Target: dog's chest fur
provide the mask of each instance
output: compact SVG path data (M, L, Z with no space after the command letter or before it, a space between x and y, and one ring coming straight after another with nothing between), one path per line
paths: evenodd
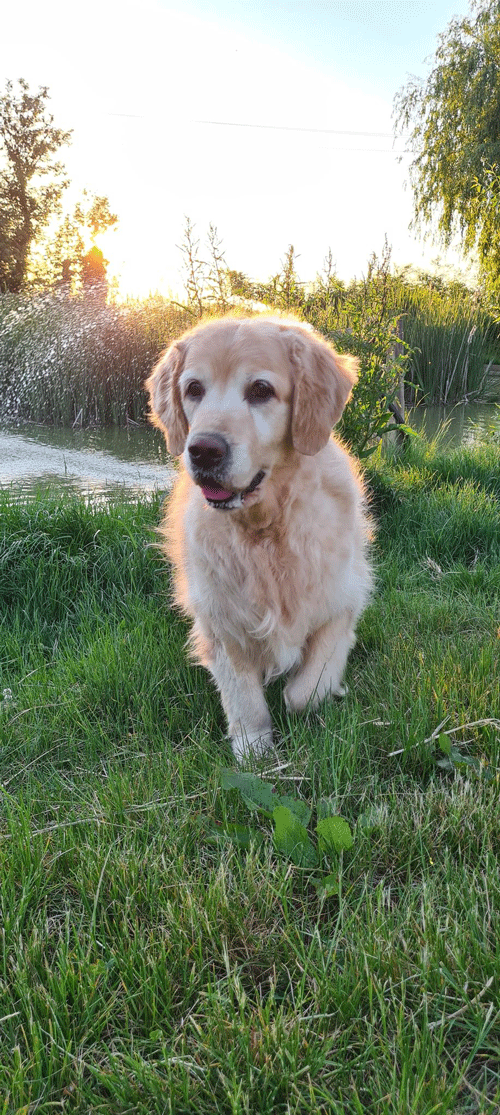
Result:
M332 615L332 590L337 578L344 579L342 568L350 560L340 561L338 537L330 544L337 532L335 504L325 506L324 491L314 514L315 492L308 491L307 498L288 493L279 515L266 525L239 522L231 514L207 507L197 489L193 489L181 525L175 515L175 500L171 535L180 529L188 545L183 547L182 561L176 561L176 546L171 547L177 603L196 620L196 632L208 641L214 639L232 645L235 652L259 664L267 678L288 671L299 663L307 637ZM194 642L197 657L203 661L206 657L199 636Z

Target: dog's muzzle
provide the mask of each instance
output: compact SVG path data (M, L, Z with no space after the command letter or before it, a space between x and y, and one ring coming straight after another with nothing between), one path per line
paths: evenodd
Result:
M265 471L261 470L256 474L248 487L242 490L233 490L226 487L219 481L219 476L227 465L230 454L230 446L223 437L217 434L201 434L187 447L195 481L201 489L205 498L210 505L221 510L230 510L241 506L249 495L255 491L265 476Z

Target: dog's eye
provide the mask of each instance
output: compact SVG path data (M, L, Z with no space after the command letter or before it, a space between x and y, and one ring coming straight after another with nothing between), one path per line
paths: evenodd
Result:
M250 386L247 391L246 396L247 401L251 404L264 402L275 396L275 392L272 386L269 382L262 380L255 380Z
M201 399L204 394L204 390L203 386L200 382L196 380L192 380L186 385L185 392L185 397L192 399Z

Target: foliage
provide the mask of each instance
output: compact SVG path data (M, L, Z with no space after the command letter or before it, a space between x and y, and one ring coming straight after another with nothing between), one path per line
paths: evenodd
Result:
M145 421L145 397L142 384L162 349L203 314L226 312L252 314L261 310L289 314L308 322L325 335L339 352L352 352L359 358L360 377L336 431L362 459L379 447L382 436L404 418L403 385L407 402L442 401L453 403L480 396L490 363L499 360L498 324L483 297L460 284L409 271L393 272L387 243L380 256L371 255L364 278L345 284L335 275L330 252L323 272L309 288L296 279L296 253L290 244L281 269L267 284L253 284L243 274L226 268L223 248L214 225L208 231L212 263L203 263L191 223L187 220L184 240L188 305L183 305L158 296L124 305L104 305L104 287L91 287L92 297L69 295L66 283L50 294L0 296L0 385L3 416L59 424ZM106 198L96 198L80 214L90 233L94 202L99 208L95 219L109 224L114 220ZM105 262L97 251L92 277L102 275ZM80 268L94 262L92 253L81 257Z
M310 872L333 857L335 861L341 852L352 848L353 840L349 824L342 817L330 814L330 803L325 800L319 800L317 822L315 829L318 838L315 845L306 830L313 811L304 800L293 795L280 793L274 783L266 782L257 775L249 772L236 772L224 769L221 773L221 786L226 791L236 789L249 809L260 813L274 824L273 838L276 851L288 858L298 867ZM218 839L222 832L237 844L247 849L262 842L261 831L252 826L228 824L213 831ZM310 880L323 898L340 894L340 874L329 872L318 877L310 874Z
M382 435L396 427L393 417L393 408L405 375L407 353L399 332L400 313L395 300L390 266L391 250L386 241L380 258L373 253L368 264L366 277L344 288L332 274L320 279L316 290L304 301L304 312L308 320L320 329L340 352L350 352L357 356L360 364L359 379L337 428L340 435L360 458L368 456L376 449Z
M304 299L304 284L299 281L296 265L296 261L299 257L295 251L293 244L290 244L281 263L281 269L269 281L265 290L261 287L258 292L260 297L277 309L285 313L293 312L302 306Z
M88 287L89 269L90 263L90 278L94 280L90 285L95 285L96 270L91 266L98 250L95 238L118 224L118 216L110 210L109 198L84 191L71 213L66 213L54 229L42 236L34 246L30 254L28 278L31 291L42 291L55 286L67 293L75 294ZM98 261L98 282L106 284L106 262L101 251Z
M474 775L488 783L498 781L499 773L485 760L469 754L451 742L446 733L441 733L438 737L438 746L442 757L437 760L437 766L445 771L462 773ZM500 721L491 721L495 723L500 729Z
M0 149L5 159L5 165L0 174L0 290L19 291L26 278L30 248L47 224L51 217L59 211L61 195L68 184L61 163L52 158L61 146L70 142L71 133L55 127L53 116L47 113L48 89L41 86L36 94L30 93L28 83L21 78L16 91L12 82L8 80L5 93L0 97Z
M190 218L186 216L184 231L184 238L179 248L183 259L185 275L184 279L188 302L188 307L193 314L201 317L204 311L203 295L204 291L204 263L199 258L199 240L195 240L195 230Z
M224 250L216 226L210 223L207 237L208 259L200 259L200 243L195 234L195 227L189 217L185 217L184 238L180 246L183 262L184 280L189 310L193 317L201 318L206 312L225 313L230 307L231 286Z
M68 184L62 164L53 158L60 147L70 142L72 133L54 127L54 117L47 112L48 89L42 86L36 94L30 93L27 82L21 79L16 93L12 82L7 82L6 91L0 98L0 150L5 158L5 166L0 175L0 291L17 292L23 289L41 290L60 284L68 293L87 285L96 286L96 236L117 224L118 217L110 210L108 198L85 192L71 214L66 214L54 228L54 220L61 215L61 197ZM105 293L105 261L101 253L98 271L102 297Z
M338 351L354 353L360 359L360 377L338 428L339 434L359 457L366 457L376 449L382 435L395 427L391 407L399 391L405 363L405 353L398 334L398 312L394 302L390 276L390 250L386 241L380 259L374 253L368 262L367 277L346 287L335 277L330 253L325 276L319 277L312 290L308 291L298 277L296 263L298 257L293 245L289 245L279 271L266 283L253 283L241 272L225 269L234 304L253 312L257 301L258 308L295 315L306 320L330 339ZM189 304L196 315L228 308L228 296L220 297L220 282L207 281L207 265L199 259L199 241L194 241L192 223L187 219L182 250L185 262L186 286ZM223 253L216 262L213 250L210 274L219 274L215 267L222 267Z
M412 77L395 98L396 127L402 132L409 130L409 144L413 152L410 174L417 222L430 224L436 216L439 234L447 244L457 228L466 253L476 249L484 272L493 288L500 285L500 244L498 172L500 168L500 6L497 0L473 0L469 16L454 19L440 36L431 71L424 82Z
M227 274L228 270L223 245L216 227L210 222L207 236L209 251L209 261L206 279L206 297L210 310L220 313L224 313L230 308L228 279Z

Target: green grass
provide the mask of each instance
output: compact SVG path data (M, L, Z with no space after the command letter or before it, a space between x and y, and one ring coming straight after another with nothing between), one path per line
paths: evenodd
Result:
M355 843L341 865L341 898L318 899L310 874L276 854L263 821L264 845L244 853L227 840L210 841L210 825L250 819L236 792L221 791L220 769L232 763L218 699L204 672L187 664L183 650L185 626L167 607L168 575L152 542L161 511L157 500L100 507L44 496L22 505L2 496L0 564L0 1113L98 1112L104 1115L211 1113L334 1113L340 1115L486 1115L500 1106L499 802L500 732L500 466L495 446L444 454L415 442L405 458L371 460L368 477L376 526L377 593L363 619L348 671L349 697L302 716L286 716L279 682L270 689L270 702L281 739L276 785L312 802L326 796L351 825ZM439 768L438 728L461 751L486 763L482 772Z

